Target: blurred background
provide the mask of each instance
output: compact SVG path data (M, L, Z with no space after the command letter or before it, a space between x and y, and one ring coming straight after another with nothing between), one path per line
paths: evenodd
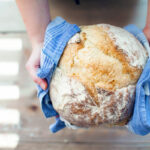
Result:
M110 128L102 127L95 129L81 129L75 130L65 129L54 134L50 133L49 128L49 124L53 122L53 119L46 119L42 113L40 107L39 102L36 96L36 88L25 69L25 64L31 52L31 46L22 20L14 0L0 0L0 150L30 150L96 150L150 150L150 135L142 137L134 135L126 130L128 129L121 127ZM143 28L145 24L147 4L147 0L80 0L80 5L76 5L73 0L50 0L50 10L52 19L57 16L62 16L68 21L79 25L83 25L101 23L107 23L123 27L128 24L133 23L137 25L138 27Z

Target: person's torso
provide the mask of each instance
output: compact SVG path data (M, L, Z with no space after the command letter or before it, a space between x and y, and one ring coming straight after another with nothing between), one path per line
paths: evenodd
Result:
M123 26L129 23L129 22L133 16L135 10L134 9L136 5L137 1L133 0L134 1L128 0L124 1L116 0L117 1L111 0L80 0L80 4L78 5L74 2L77 0L49 0L50 10L51 17L52 19L56 17L56 16L60 16L67 20L68 22L73 23L80 25L88 25L102 23L108 23L110 24L119 26Z

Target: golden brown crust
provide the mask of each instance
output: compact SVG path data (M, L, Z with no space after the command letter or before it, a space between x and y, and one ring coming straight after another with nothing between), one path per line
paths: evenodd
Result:
M109 36L103 28L103 27L94 26L90 26L90 28L88 27L83 27L82 26L80 35L81 39L81 43L68 44L66 48L65 49L60 62L59 67L65 70L67 70L67 75L74 78L78 79L87 89L91 96L95 98L95 101L98 105L97 98L97 93L96 88L102 88L108 91L115 91L116 89L124 87L136 83L141 73L142 69L143 68L140 68L134 67L130 65L125 53L124 53L120 50L118 48L110 38ZM102 60L106 62L103 62L100 60L101 56L103 52L103 57L108 56L108 60L109 58L110 57L115 59L111 62L106 60ZM84 58L84 55L88 57L91 55L94 55L94 59L88 58L92 60L87 60L87 58ZM79 52L80 50L82 54L82 57L80 57ZM92 43L91 40L93 37L98 40L92 40ZM80 71L84 69L85 71L83 72ZM96 52L100 51L101 53L96 53ZM79 61L74 61L74 59L76 59ZM94 52L93 49L96 49ZM90 50L91 50L91 54L90 55ZM78 68L77 70L75 69Z
M102 124L117 125L123 126L122 125L126 124L132 113L132 107L134 102L135 90L135 86L138 79L142 71L142 65L134 65L137 64L143 64L140 62L146 62L146 58L147 59L145 50L139 42L135 40L133 36L129 35L129 39L133 39L131 44L130 41L123 41L125 45L127 45L132 51L132 44L136 44L140 46L140 48L134 46L133 48L137 48L130 55L126 53L124 49L120 49L119 45L116 44L117 39L113 38L113 40L108 33L109 26L105 25L102 26L96 25L91 26L82 26L80 34L80 42L75 43L71 42L66 47L51 82L50 94L54 108L56 109L63 118L72 124L81 127L85 127L98 126ZM139 60L140 54L143 55L143 60ZM123 40L122 37L119 38Z

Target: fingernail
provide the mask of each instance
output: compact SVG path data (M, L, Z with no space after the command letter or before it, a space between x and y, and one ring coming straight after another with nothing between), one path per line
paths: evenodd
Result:
M41 86L43 90L46 90L46 86L43 82L41 85Z

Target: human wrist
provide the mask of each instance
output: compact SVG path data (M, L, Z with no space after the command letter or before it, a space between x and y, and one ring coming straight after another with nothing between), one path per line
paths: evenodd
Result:
M146 23L145 27L146 29L150 29L150 23Z
M33 40L31 41L32 49L33 50L41 50L43 46L44 40Z
M149 33L150 35L150 26L148 25L149 26L146 25L143 30L144 32L148 34Z

